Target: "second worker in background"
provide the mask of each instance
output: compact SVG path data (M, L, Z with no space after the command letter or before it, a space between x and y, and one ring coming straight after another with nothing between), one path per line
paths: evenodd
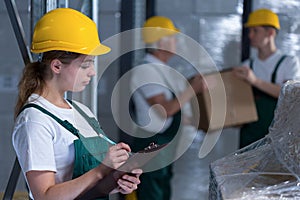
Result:
M179 32L170 19L162 16L155 16L148 19L145 23L142 32L143 39L146 45L146 54L140 66L137 66L132 76L131 88L133 91L133 100L135 107L136 122L139 126L136 132L136 138L133 145L133 150L137 151L141 150L152 142L159 144L164 144L173 141L173 146L170 151L164 152L162 156L155 160L158 162L153 161L157 166L157 170L150 170L141 176L141 183L137 191L138 200L168 200L171 196L172 162L175 157L177 145L173 140L180 131L181 124L192 124L191 118L185 116L183 109L184 105L188 104L195 93L201 92L207 88L201 75L196 75L190 82L190 87L186 87L181 91L179 87L181 80L173 78L173 71L171 67L166 66L168 61L176 52L176 36Z

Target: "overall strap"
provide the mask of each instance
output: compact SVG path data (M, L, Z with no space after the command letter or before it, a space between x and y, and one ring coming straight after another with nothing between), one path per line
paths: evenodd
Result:
M88 123L98 135L99 136L111 144L115 145L116 143L110 139L106 136L98 121L93 117L89 117L77 104L69 99L67 99L70 104L72 104L72 105Z
M83 117L89 124L97 133L101 132L103 133L102 129L98 121L93 117L89 117L76 103L71 100L67 99L67 100Z
M276 65L272 74L271 78L271 82L274 83L275 83L277 71L279 67L282 62L287 56L288 55L283 55L279 60ZM254 70L253 69L253 59L250 59L250 63L249 65L250 69Z
M20 113L27 108L28 108L32 107L37 109L53 118L55 120L61 125L76 136L79 137L79 136L78 132L79 133L78 129L75 128L71 123L66 120L62 120L47 110L40 106L36 104L31 103L27 104L21 109Z
M283 55L277 63L274 70L272 74L272 77L271 82L274 83L275 83L277 71L279 67L282 62L287 56L288 55Z
M254 70L253 69L253 59L250 59L250 64L249 65L250 69Z

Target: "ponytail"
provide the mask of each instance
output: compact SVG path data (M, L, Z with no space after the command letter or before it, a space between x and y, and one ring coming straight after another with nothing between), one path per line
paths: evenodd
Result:
M52 73L49 66L50 66L51 61L55 59L59 59L62 63L66 64L70 64L74 59L78 58L81 54L71 52L61 51L51 51L43 53L41 61L36 62L27 64L24 69L22 76L18 85L19 92L15 109L14 117L16 118L23 106L27 103L28 99L31 95L31 94L36 93L40 95L42 94L46 86L46 80L52 78Z
M35 63L30 63L25 66L22 76L18 85L19 92L17 102L15 107L15 111L14 116L16 117L19 113L22 107L24 106L28 99L31 94L35 92L36 93L41 94L45 85L45 77L47 73L46 69L48 69L46 65L41 62L33 62Z

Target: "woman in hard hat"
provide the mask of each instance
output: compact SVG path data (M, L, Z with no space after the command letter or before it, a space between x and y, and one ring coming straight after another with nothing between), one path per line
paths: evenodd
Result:
M181 122L188 124L192 123L185 117L181 107L188 103L195 94L204 90L206 87L201 75L197 75L191 82L191 86L183 89L179 91L178 86L181 80L174 80L172 76L170 67L167 69L163 68L176 51L176 39L175 35L180 32L169 18L162 16L154 16L145 21L142 31L143 40L146 45L146 49L147 53L141 63L131 76L131 86L135 108L136 121L139 126L136 131L132 148L137 151L142 149L152 142L162 145L168 142L168 146L160 152L159 156L154 159L144 167L144 172L141 176L141 183L137 191L137 196L139 200L167 200L171 198L172 163L176 157L175 153L177 145L177 141L181 132ZM158 109L151 114L151 106L160 105Z
M30 191L30 198L43 200L52 199L93 199L97 198L108 199L108 193L104 192L108 183L103 183L103 179L109 175L113 168L117 168L127 160L130 147L124 143L119 143L109 148L105 146L99 147L105 158L102 163L79 177L72 179L75 155L73 142L78 138L55 120L41 111L31 107L24 110L21 109L29 103L38 105L62 120L66 120L76 127L82 133L92 133L93 129L89 127L79 113L75 112L74 106L65 99L66 91L78 92L83 90L89 83L95 73L93 64L95 56L108 53L110 48L100 43L96 25L90 18L75 10L67 8L60 8L51 11L46 14L38 21L34 30L31 49L32 53L40 53L39 60L26 66L19 84L19 91L15 114L16 118L13 134L13 145ZM141 170L132 170L132 174L125 174L115 182L117 186L112 192L130 193L138 187ZM77 102L78 106L90 117L94 117L91 111L85 106Z
M282 85L289 80L299 79L300 75L300 67L297 57L285 55L278 50L275 43L275 38L280 27L278 16L275 13L268 9L258 9L250 14L247 22L245 25L249 30L248 38L249 37L251 46L257 49L257 54L244 62L242 67L235 68L235 74L240 78L246 81L253 86L258 116L258 121L245 125L241 128L240 143L240 147L246 146L262 138L268 133L268 129L273 118L275 109Z

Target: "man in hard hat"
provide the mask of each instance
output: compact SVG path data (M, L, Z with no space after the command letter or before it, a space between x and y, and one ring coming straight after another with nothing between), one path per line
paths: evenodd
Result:
M143 40L146 45L146 54L141 64L134 68L131 81L131 88L133 92L133 100L135 107L136 122L139 126L135 134L135 138L133 148L136 151L141 150L153 142L159 145L170 143L167 147L160 152L159 156L152 160L153 161L144 168L144 174L141 178L141 183L138 188L137 195L139 200L169 200L171 195L172 162L176 159L174 154L176 146L176 139L180 131L182 124L192 124L192 120L184 115L183 106L187 104L195 94L206 89L206 86L201 75L197 75L190 83L191 87L187 87L181 90L177 87L180 82L179 78L175 78L176 74L172 68L165 65L176 52L176 36L179 32L170 19L162 16L155 16L148 19L144 24L142 31Z
M237 67L234 71L237 76L238 77L246 81L253 86L253 88L258 115L258 121L245 125L241 128L240 143L240 147L244 147L262 138L268 133L268 129L273 118L273 114L275 109L282 85L287 81L297 79L300 77L300 68L298 59L293 56L289 56L282 53L276 48L275 39L280 27L278 16L275 13L268 9L258 9L250 14L247 22L245 25L249 30L248 36L252 47L257 49L257 55L252 56L252 57L244 62L242 67Z

